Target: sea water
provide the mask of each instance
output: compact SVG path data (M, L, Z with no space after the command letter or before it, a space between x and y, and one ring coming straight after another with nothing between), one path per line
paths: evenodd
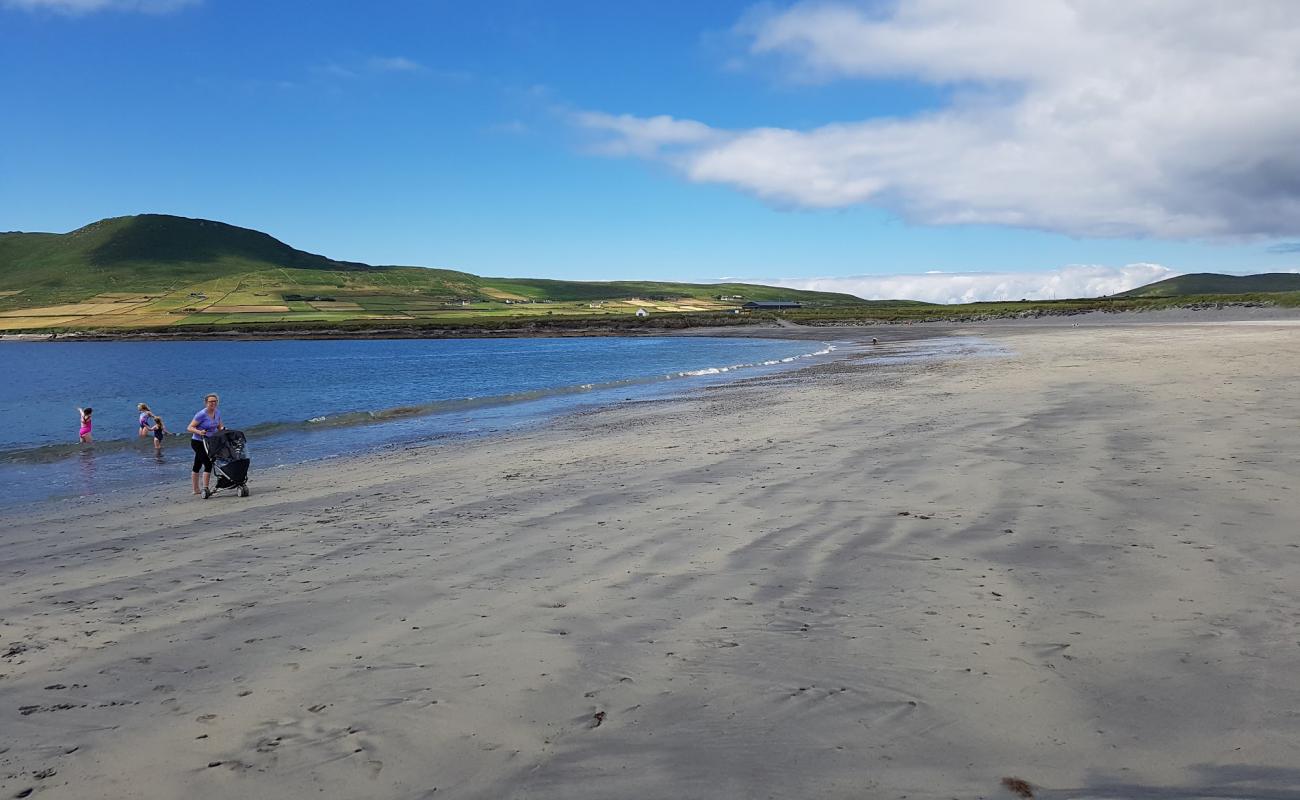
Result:
M247 433L255 490L258 472L284 465L513 429L589 406L659 397L717 382L816 362L849 345L830 342L701 337L639 337L430 340L311 340L145 342L0 342L0 507L53 498L104 494L172 482L186 487L193 455L185 429L209 392L219 393L224 425ZM139 438L136 405L141 401L162 417L169 432L159 455L150 438ZM94 443L79 445L77 407L93 407Z
M185 429L209 392L218 392L225 426L245 432L253 462L251 485L266 470L321 460L330 469L337 457L506 431L540 423L583 408L666 397L726 381L810 365L832 358L879 365L1007 354L993 343L967 336L916 337L875 346L849 341L811 341L718 337L552 338L436 340L329 340L129 342L0 342L0 525L5 508L43 500L114 493L173 483L187 492L193 455ZM162 416L169 433L158 453L150 437L138 437L138 402ZM94 443L79 444L77 407L94 407Z

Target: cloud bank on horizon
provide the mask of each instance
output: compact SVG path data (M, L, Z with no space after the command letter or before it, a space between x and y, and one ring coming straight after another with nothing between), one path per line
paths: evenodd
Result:
M852 119L803 131L769 126L729 131L698 120L589 111L575 115L575 123L596 135L600 152L667 163L689 181L730 186L779 207L825 209L874 203L911 222L930 225L979 224L1035 229L1085 237L1145 237L1228 241L1300 235L1300 68L1300 17L1292 0L1254 0L1250 2L1137 0L982 0L907 0L877 5L831 0L757 12L738 25L751 57L779 59L798 80L914 81L950 90L947 105L908 117Z
M870 300L915 300L945 304L1028 299L1057 299L1097 297L1122 292L1182 274L1159 264L1138 263L1118 268L1095 265L1072 265L1045 272L972 272L968 273L932 272L919 274L873 275L800 279L767 279L756 282L796 289L847 293Z

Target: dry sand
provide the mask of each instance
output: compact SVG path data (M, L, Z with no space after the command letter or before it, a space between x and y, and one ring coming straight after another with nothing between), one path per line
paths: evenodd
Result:
M0 526L0 797L85 798L1010 798L1003 777L1026 779L1037 797L1300 797L1300 326L1262 325L989 329L1014 356L877 368L844 363L709 391L696 399L637 404L572 418L537 432L292 470L254 472L254 497L191 500L183 474L171 490L39 506Z

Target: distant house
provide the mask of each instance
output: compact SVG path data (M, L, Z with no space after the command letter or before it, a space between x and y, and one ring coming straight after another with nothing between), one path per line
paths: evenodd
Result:
M715 298L721 301L737 301L743 299L743 295L719 295Z
M644 308L638 308L634 314L638 317L649 317L649 312Z
M767 311L797 309L802 308L802 304L795 301L751 301L744 304L742 308L752 311Z

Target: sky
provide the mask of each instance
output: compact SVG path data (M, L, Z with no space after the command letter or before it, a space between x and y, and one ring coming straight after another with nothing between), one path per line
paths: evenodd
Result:
M105 217L157 212L212 219L265 231L295 247L343 260L459 269L481 275L596 280L738 280L935 302L1097 296L1187 272L1300 272L1300 7L1292 0L830 0L753 3L727 0L379 0L369 4L318 0L0 0L0 230L65 232Z

